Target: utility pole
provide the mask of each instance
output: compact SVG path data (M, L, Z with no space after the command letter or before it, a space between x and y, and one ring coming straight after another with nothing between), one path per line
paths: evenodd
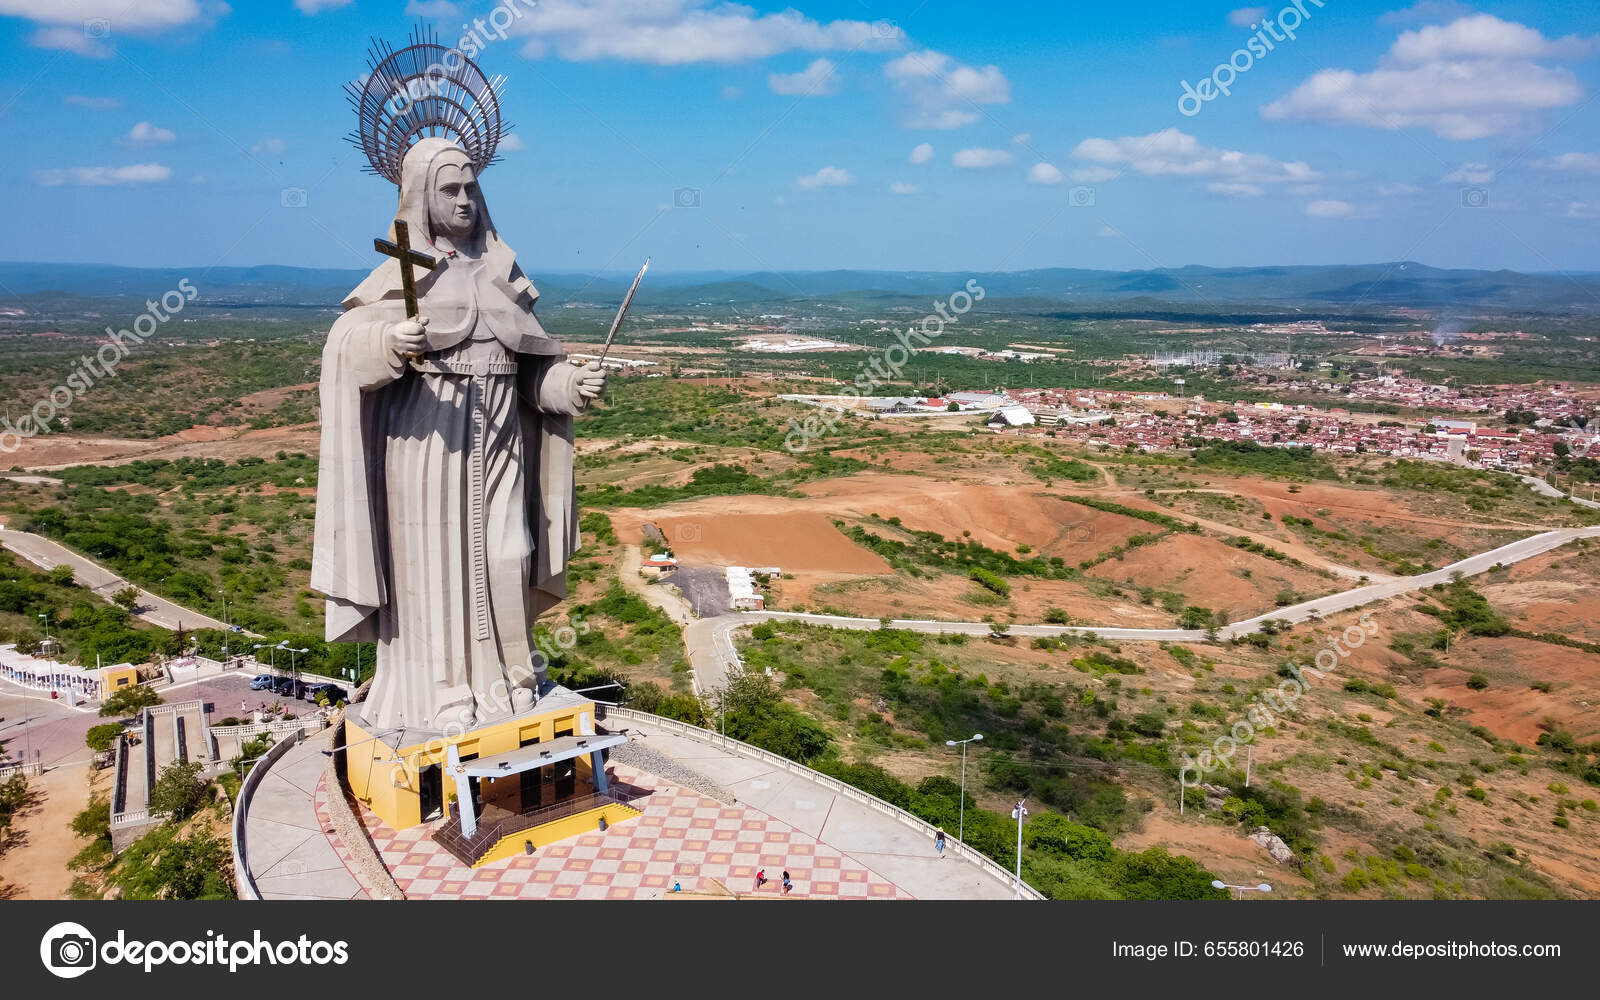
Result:
M1020 900L1022 896L1022 889L1021 868L1023 823L1028 811L1025 807L1025 798L1018 801L1011 814L1017 821L1016 887L1016 898Z
M1244 785L1247 789L1250 785L1251 767L1253 752L1253 744L1247 746L1247 759L1246 772Z

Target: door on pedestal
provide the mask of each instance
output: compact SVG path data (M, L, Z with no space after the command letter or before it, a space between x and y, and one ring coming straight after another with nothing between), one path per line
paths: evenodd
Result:
M521 793L521 809L524 814L539 807L542 803L542 780L543 768L533 768L520 773Z
M420 815L423 822L441 817L443 813L443 789L442 768L437 764L422 767L419 773L419 783Z

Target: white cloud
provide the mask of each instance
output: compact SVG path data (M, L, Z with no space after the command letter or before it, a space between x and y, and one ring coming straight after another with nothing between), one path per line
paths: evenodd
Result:
M1032 138L1031 133L1023 132L1014 136L1012 140L1013 144L1025 145L1031 142Z
M251 153L256 155L267 154L281 154L286 148L286 142L280 138L267 138L258 141L251 148Z
M1247 7L1233 10L1227 16L1228 23L1236 28L1249 29L1268 13L1268 7Z
M118 98L103 96L68 95L63 98L66 104L93 110L117 110L123 105Z
M460 6L450 0L409 0L405 12L405 16L444 20L453 20L462 17L462 10Z
M76 185L81 186L107 186L125 184L158 182L167 180L171 173L169 167L156 163L149 163L115 167L103 166L89 167L55 168L37 171L35 177L38 183L44 186Z
M1468 162L1441 178L1441 183L1461 183L1474 185L1487 183L1493 179L1496 172L1485 163Z
M1305 213L1313 217L1330 218L1339 218L1351 216L1355 210L1353 206L1346 202L1337 200L1319 200L1308 203L1305 208Z
M833 62L825 58L818 58L802 71L792 74L770 74L768 78L769 86L774 93L791 96L826 96L838 93L840 81Z
M1573 201L1568 204L1564 213L1568 218L1589 220L1600 217L1600 206L1578 201Z
M958 168L986 168L1004 165L1013 162L1014 158L1010 152L998 149L982 148L971 148L958 151L952 156L952 164Z
M43 4L35 0L0 0L0 15L27 19L39 27L28 40L35 47L68 51L87 57L108 58L115 53L109 41L117 35L158 33L199 21L207 12L198 0L57 0ZM224 12L227 7L219 5L212 12Z
M1544 169L1575 173L1600 174L1600 154L1576 152L1568 152L1552 158L1533 161L1533 166Z
M853 179L846 170L829 165L823 167L813 174L800 177L796 181L802 188L811 189L834 186L844 186L852 183Z
M991 64L978 68L959 63L946 54L932 50L910 52L885 65L885 75L907 103L906 126L913 128L951 129L974 123L981 117L974 106L990 104L1004 104L1010 101L1009 83L999 68Z
M1028 179L1030 183L1052 185L1061 183L1065 178L1061 170L1049 163L1041 162L1032 166L1028 173Z
M1242 197L1259 197L1264 194L1264 189L1256 184L1237 182L1214 182L1207 185L1209 191L1227 196Z
M1069 176L1074 182L1091 184L1105 182L1119 179L1122 175L1122 171L1109 167L1085 167L1074 169Z
M905 196L917 194L919 190L916 186L906 183L897 181L890 184L890 189L891 193L896 195Z
M1193 136L1171 127L1148 135L1117 138L1092 138L1081 141L1073 152L1074 158L1099 165L1103 169L1126 167L1146 176L1206 179L1211 181L1240 184L1303 183L1320 179L1318 173L1301 161L1279 161L1262 154L1249 154L1204 146Z
M1330 121L1396 130L1420 125L1447 139L1476 139L1526 127L1535 113L1576 103L1584 93L1576 77L1568 69L1543 65L1534 59L1580 58L1595 51L1596 41L1572 36L1551 40L1532 28L1483 13L1400 34L1375 70L1364 74L1347 69L1322 69L1283 97L1262 107L1261 114L1268 120L1300 119Z
M924 142L913 148L909 157L909 162L918 165L923 164L934 158L934 147L929 143Z
M1418 195L1422 189L1414 185L1399 183L1380 183L1377 188L1377 193L1384 197L1404 197Z
M526 149L526 144L522 138L517 133L508 133L503 135L497 146L497 150L501 152L514 152Z
M39 28L29 37L29 43L36 48L67 51L84 57L106 59L114 56L114 49L98 37L91 37L80 27L47 26Z
M325 10L337 9L348 5L352 0L294 0L294 6L304 14L309 15L315 15Z
M1378 23L1388 25L1405 25L1451 21L1473 13L1472 8L1458 0L1421 0L1408 9L1385 13L1378 18Z
M791 8L778 13L762 14L745 5L714 0L540 0L535 7L517 1L509 5L515 17L507 34L528 39L522 54L537 58L548 50L568 61L615 59L661 65L682 65L705 62L732 63L760 60L789 51L886 51L903 47L906 34L893 23L852 20L816 21Z
M141 121L132 128L126 137L128 141L135 143L160 143L169 142L175 139L175 134L170 130L155 126L147 121Z

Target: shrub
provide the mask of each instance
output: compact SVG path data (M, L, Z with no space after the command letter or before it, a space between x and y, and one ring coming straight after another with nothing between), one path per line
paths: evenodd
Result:
M1471 689L1480 691L1485 689L1490 685L1488 680L1484 675L1477 673L1473 673L1466 682L1466 686Z
M175 821L181 821L194 813L202 803L208 783L200 777L204 766L195 761L177 761L163 769L150 793L149 806L152 813L163 813Z
M86 734L86 742L89 748L96 751L106 751L111 749L124 729L123 725L119 723L106 723L91 727Z

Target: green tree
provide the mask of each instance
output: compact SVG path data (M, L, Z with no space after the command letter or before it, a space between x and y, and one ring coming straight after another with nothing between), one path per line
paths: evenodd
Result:
M112 596L112 602L130 613L134 611L138 604L139 595L137 589L132 587L125 587L115 592Z
M102 703L99 713L102 717L126 717L136 714L146 708L161 704L163 699L152 689L144 685L135 685L115 692Z
M172 821L180 821L187 818L195 812L203 802L208 783L201 776L204 767L197 761L177 761L163 769L149 795L149 808L152 813L165 813Z
M86 734L86 742L89 748L96 751L106 751L112 749L118 737L124 731L124 726L120 723L106 723L91 727Z

